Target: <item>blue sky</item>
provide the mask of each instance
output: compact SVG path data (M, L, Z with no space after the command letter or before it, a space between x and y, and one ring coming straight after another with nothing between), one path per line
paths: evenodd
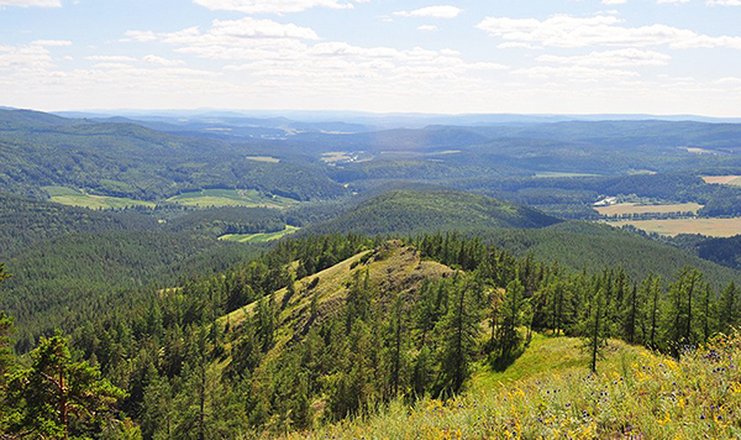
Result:
M359 110L381 112L474 113L637 113L741 116L741 0L465 0L459 1L375 0L0 0L0 104L45 110L134 108L139 109L173 109L178 108Z

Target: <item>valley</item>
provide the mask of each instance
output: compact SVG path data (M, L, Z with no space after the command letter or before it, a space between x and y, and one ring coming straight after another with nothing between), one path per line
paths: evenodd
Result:
M712 372L706 348L738 356L733 328L739 321L741 194L730 178L741 163L733 142L739 127L669 121L580 121L482 126L374 127L230 118L135 120L62 117L32 111L0 110L0 254L3 270L0 310L13 317L14 336L4 336L7 318L0 314L0 342L17 354L17 374L33 374L20 364L60 345L96 372L112 406L102 413L113 426L130 426L144 438L188 438L195 428L215 437L338 438L428 436L469 437L506 432L516 437L660 435L725 437L737 428L718 417L733 418L741 409L735 395L720 394L724 384L738 380L735 371ZM706 151L722 150L722 154L694 154L663 138L668 129ZM718 396L711 411L705 394L695 392L690 377L702 377ZM665 395L671 389L686 400L680 409ZM16 429L0 415L0 426ZM713 423L694 423L702 414Z

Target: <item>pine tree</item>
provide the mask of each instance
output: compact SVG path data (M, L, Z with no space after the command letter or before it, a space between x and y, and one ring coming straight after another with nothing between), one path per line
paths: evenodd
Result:
M609 329L607 309L607 303L605 297L605 291L603 287L597 289L592 298L588 308L587 320L584 324L584 330L585 345L590 357L590 369L594 374L597 370L597 361L602 355L602 348L606 345L609 334Z
M739 311L739 306L741 303L738 298L738 290L732 281L723 291L720 299L719 312L719 325L722 332L729 333L733 327L738 325L740 316Z
M521 338L518 328L522 323L525 301L524 295L525 291L524 287L517 277L507 285L507 287L502 308L502 319L498 331L497 339L498 347L498 355L497 362L501 362L508 364L512 359L521 342Z
M622 320L623 326L624 336L629 343L632 344L636 342L636 333L637 323L640 319L639 314L639 302L638 288L636 284L633 284L629 294L625 298L625 315Z
M125 393L101 377L100 371L84 361L75 361L71 356L67 340L61 336L57 335L50 338L42 338L38 346L31 354L32 361L30 369L17 378L12 386L17 399L23 401L23 431L29 430L43 437L66 438L93 434L99 421L112 409L118 400L124 397Z
M440 377L438 381L437 392L442 395L448 395L460 392L470 372L469 368L476 346L479 329L476 309L471 302L471 287L467 281L458 279L451 284L450 302L446 316L440 322L440 334L442 338L442 348L440 368Z
M669 291L669 300L668 319L666 331L667 337L667 342L673 356L678 357L683 346L689 346L695 343L694 321L696 320L695 313L699 308L695 301L696 292L701 281L701 275L696 269L686 268L681 273L679 277L675 282L671 284Z
M401 294L397 294L391 312L391 318L387 326L386 331L384 357L386 360L385 364L388 372L387 389L387 397L392 398L398 395L402 379L402 372L405 362L404 355L406 343L406 333L404 318L404 302Z
M650 349L658 349L657 341L660 323L659 321L660 315L659 317L660 296L662 292L660 279L657 277L650 276L643 282L647 291L646 298L647 296L650 306L649 313L648 311L650 329L648 333L646 341Z

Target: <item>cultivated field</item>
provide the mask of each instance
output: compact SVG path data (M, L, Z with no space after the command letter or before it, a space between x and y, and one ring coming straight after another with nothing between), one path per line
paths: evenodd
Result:
M741 186L741 176L735 175L727 175L725 176L702 176L704 181L709 184L716 184L736 186Z
M269 197L262 194L255 190L211 189L185 193L167 199L167 201L189 206L204 207L226 207L231 206L254 207L283 208L293 205L298 201L287 198L276 196Z
M227 234L219 237L219 240L229 241L243 243L260 243L273 241L294 233L298 231L300 228L288 225L286 225L285 229L280 231L269 233L245 234Z
M597 207L593 208L604 216L614 216L634 214L653 214L676 213L683 213L687 212L696 213L704 206L696 203L669 204L649 205L644 205L633 203L619 203L613 205Z
M732 218L694 218L680 219L621 221L611 221L606 223L619 227L626 225L632 225L639 229L664 235L673 236L681 234L700 234L715 237L730 237L736 235L741 234L741 217L736 217Z
M144 206L154 208L156 203L127 198L97 195L89 194L79 190L71 188L59 186L49 186L42 188L50 195L50 201L69 206L81 207L91 209L110 209L123 208L135 206Z

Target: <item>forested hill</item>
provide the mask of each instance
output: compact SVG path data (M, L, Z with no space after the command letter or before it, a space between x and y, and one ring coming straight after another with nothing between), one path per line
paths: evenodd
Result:
M43 197L42 186L58 185L87 190L99 194L130 197L135 199L158 200L186 191L204 188L250 188L300 200L337 196L344 192L342 187L328 178L320 168L308 163L301 164L260 162L246 159L255 150L248 146L234 145L214 138L179 136L157 131L130 123L102 123L85 120L66 119L44 113L16 110L0 110L0 190Z
M363 202L334 219L310 229L316 232L351 232L369 234L395 234L400 235L443 230L469 231L490 229L494 227L515 228L538 228L555 224L562 221L536 210L500 201L484 196L448 190L392 190Z

